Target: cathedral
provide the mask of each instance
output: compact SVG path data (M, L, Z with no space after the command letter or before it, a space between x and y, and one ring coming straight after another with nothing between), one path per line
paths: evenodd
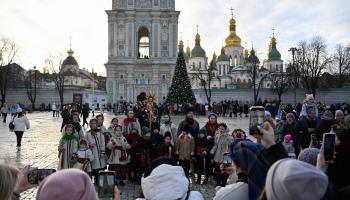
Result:
M153 92L159 100L165 98L170 87L176 63L178 48L178 19L180 12L175 10L175 0L112 0L112 9L106 11L108 18L108 60L105 65L107 77L106 83L107 99L108 103L131 102L136 102L138 95L142 92L148 93ZM253 48L249 51L242 46L241 38L236 34L236 21L232 17L229 22L229 34L225 41L225 46L222 47L221 52L218 56L214 53L210 63L208 63L208 58L205 51L201 46L201 38L198 32L195 36L195 45L192 50L188 46L184 52L187 66L187 70L192 84L192 89L202 89L201 82L198 78L198 71L202 75L208 77L208 67L215 67L211 72L213 76L211 83L212 88L252 88L252 79L249 75L249 69L253 66L259 66L259 73L257 78L261 77L265 74L272 72L282 72L283 68L283 63L281 56L276 47L276 38L273 36L270 43L268 55L261 65L259 60ZM263 81L263 87L271 87L270 81ZM180 41L180 49L183 49L183 41Z
M237 35L236 28L236 21L232 17L229 21L229 34L225 40L225 44L222 48L219 57L214 53L209 64L208 62L208 58L205 51L201 46L201 38L197 29L197 33L195 36L195 45L192 50L188 46L186 49L186 63L187 69L192 86L192 89L200 89L204 87L201 84L201 79L208 80L208 73L211 72L212 76L210 83L211 88L252 88L252 79L250 71L251 67L256 66L259 68L257 75L256 83L260 81L259 79L265 75L277 74L283 71L283 60L281 60L281 55L276 47L276 39L273 33L269 46L267 55L262 64L255 53L254 47L250 51L242 46L241 38ZM271 81L265 78L262 82L262 88L271 88ZM182 40L179 45L183 45Z

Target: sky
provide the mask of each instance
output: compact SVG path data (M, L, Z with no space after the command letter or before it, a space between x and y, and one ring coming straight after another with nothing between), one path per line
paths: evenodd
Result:
M317 35L324 37L328 46L329 53L333 51L337 43L350 44L350 5L348 0L228 0L176 0L176 10L181 11L179 19L179 38L181 33L186 47L188 42L190 47L194 47L194 37L196 33L196 25L198 24L202 41L201 45L206 51L207 57L211 58L214 51L219 54L224 40L228 35L228 22L231 17L231 6L233 10L233 16L236 21L238 35L242 40L242 47L246 44L249 50L253 45L261 61L266 56L268 44L274 27L277 46L282 55L282 59L286 61L290 60L289 48L298 44L302 40L308 40ZM107 17L105 10L111 9L112 0L0 0L0 38L8 38L16 42L21 47L18 61L26 70L36 65L38 69L42 69L46 58L52 55L57 63L62 56L66 57L70 42L70 36L72 40L72 48L75 52L75 57L81 68L92 69L100 74L105 76L105 69L104 65L107 61Z

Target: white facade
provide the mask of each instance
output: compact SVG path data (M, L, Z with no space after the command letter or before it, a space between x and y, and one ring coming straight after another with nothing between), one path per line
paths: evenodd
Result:
M142 92L154 92L159 99L167 95L168 88L170 87L174 68L176 64L177 51L178 25L178 17L181 12L175 11L175 0L113 0L112 10L106 11L108 16L108 62L105 64L107 73L106 87L108 96L108 103L114 103L121 101L128 101L135 102L138 95Z

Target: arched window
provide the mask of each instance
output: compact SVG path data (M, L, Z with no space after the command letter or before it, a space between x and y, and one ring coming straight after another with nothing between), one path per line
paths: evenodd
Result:
M238 59L236 55L234 59L234 64L235 66L238 65Z
M150 54L150 37L148 29L145 27L141 27L138 32L138 58L143 59L148 59Z
M201 69L201 60L199 63L199 69Z
M229 58L229 62L230 66L233 66L233 60L231 56Z

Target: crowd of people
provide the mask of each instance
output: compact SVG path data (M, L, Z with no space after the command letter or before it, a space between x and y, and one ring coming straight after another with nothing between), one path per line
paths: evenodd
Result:
M231 110L234 117L238 117L241 109L239 105L219 112L213 105L213 112L209 112L207 121L202 128L197 121L193 104L182 107L186 117L177 125L172 122L171 115L166 112L153 114L143 102L126 108L126 116L120 121L116 117L106 124L103 114L99 114L87 123L88 113L79 112L78 106L74 104L65 106L61 114L63 119L58 150L58 171L40 184L37 199L52 199L56 190L47 186L49 181L59 183L58 173L73 174L66 178L77 183L81 179L71 180L73 176L91 179L90 184L97 183L99 178L99 172L107 169L115 173L115 184L122 188L127 181L142 185L142 193L139 199L203 199L201 192L189 191L189 179L200 185L208 184L212 179L216 185L215 200L237 199L262 200L306 199L310 200L329 199L350 199L350 174L346 172L350 165L350 118L349 107L346 103L327 107L317 103L311 95L307 95L304 102L294 107L290 104L279 106L265 102L264 122L257 127L259 134L248 134L238 126L232 130L224 123L219 123L218 116L230 116ZM336 134L335 153L331 159L325 157L324 133L332 133ZM18 196L21 191L13 183L6 195L11 196ZM16 172L13 168L1 166L0 174L2 178L4 171L10 171L13 177L24 172ZM90 196L83 199L97 199L96 195L94 191ZM0 193L5 194L5 189L0 188ZM246 104L241 108L244 115L245 110ZM81 125L80 116L85 118ZM84 130L85 124L90 127ZM43 194L47 198L40 198Z

